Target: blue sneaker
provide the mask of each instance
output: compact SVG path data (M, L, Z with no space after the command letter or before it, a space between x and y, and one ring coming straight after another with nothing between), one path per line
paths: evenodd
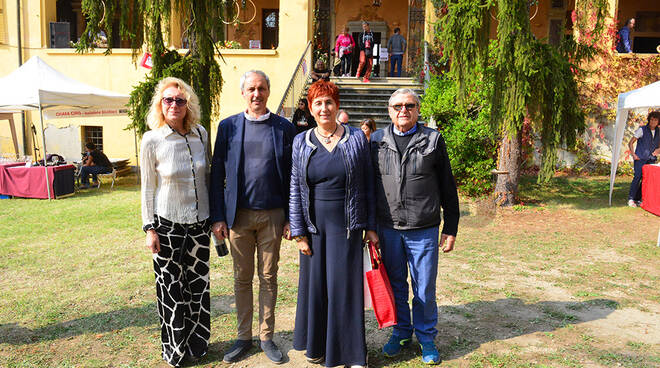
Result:
M411 338L402 338L397 336L393 334L383 348L383 354L387 357L393 357L399 354L404 346L408 346L411 342Z
M439 353L433 341L429 341L427 342L420 342L420 346L422 351L422 360L424 364L434 365L435 364L439 364L441 361L439 357Z

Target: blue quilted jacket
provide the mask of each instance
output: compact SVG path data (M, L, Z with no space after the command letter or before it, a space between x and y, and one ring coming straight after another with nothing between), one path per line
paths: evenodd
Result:
M344 135L335 148L341 150L346 169L347 181L345 204L345 221L348 236L352 230L364 229L376 231L375 214L374 175L368 143L362 130L344 125L348 130ZM312 129L297 135L294 140L292 150L292 169L290 187L289 212L289 218L292 236L299 236L311 233L316 234L317 230L310 217L310 190L307 181L307 169L311 155L317 148L310 140L310 134L314 134Z

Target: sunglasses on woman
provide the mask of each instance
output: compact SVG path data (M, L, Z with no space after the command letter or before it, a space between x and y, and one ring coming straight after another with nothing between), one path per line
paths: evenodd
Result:
M179 107L183 107L187 104L187 100L182 98L174 97L165 97L161 100L167 105L170 106L174 103L175 104Z
M408 103L410 104L401 104L389 105L396 111L401 111L403 108L404 107L409 111L417 107L417 104L413 103Z

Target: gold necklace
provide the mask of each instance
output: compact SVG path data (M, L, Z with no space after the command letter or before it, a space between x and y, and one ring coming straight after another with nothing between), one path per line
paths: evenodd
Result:
M328 136L324 136L320 131L318 127L316 129L317 133L323 138L323 142L326 144L332 143L331 142L331 137L333 137L337 130L339 126L340 125L335 124L335 128L333 132L329 135Z

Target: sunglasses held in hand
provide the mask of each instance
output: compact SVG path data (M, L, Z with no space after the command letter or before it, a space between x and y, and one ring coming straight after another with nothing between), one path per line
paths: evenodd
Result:
M413 103L408 103L410 104L401 104L389 105L396 111L400 111L405 107L408 111L412 110L417 107L417 104Z
M187 100L182 98L166 97L165 96L162 100L166 105L171 106L174 102L177 106L181 107L185 106L187 104Z

